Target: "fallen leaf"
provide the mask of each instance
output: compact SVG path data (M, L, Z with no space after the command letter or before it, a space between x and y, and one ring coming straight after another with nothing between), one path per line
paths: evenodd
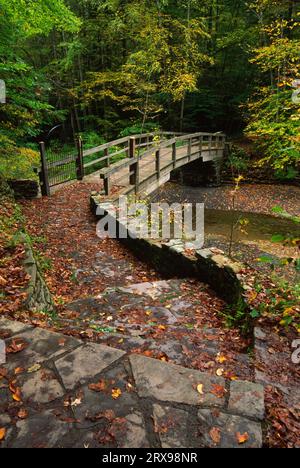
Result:
M204 385L203 387L203 384L199 384L197 387L197 392L201 395L203 395L204 394L203 389Z
M12 397L14 401L19 402L23 401L21 399L21 392L19 388L17 388L15 393L13 393Z
M220 354L219 354L216 359L216 363L217 362L221 364L222 364L227 361L227 359L224 355Z
M70 402L71 407L76 407L80 405L81 405L82 401L82 398L79 397L73 400L71 400L71 404Z
M6 433L6 429L4 428L0 428L0 441L3 441L5 439Z
M223 368L219 368L216 372L216 375L220 377L223 376L224 372L224 369Z
M15 369L14 372L15 375L18 375L24 372L25 369L20 367L19 367Z
M104 380L100 380L99 383L95 384L90 384L89 387L90 390L96 392L101 392L105 390L107 386L105 381Z
M221 432L219 428L213 427L209 433L209 434L211 438L215 444L219 444L221 440Z
M7 369L3 368L0 368L0 378L6 378L8 373Z
M41 365L40 364L37 364L33 365L33 366L29 368L27 372L30 373L34 373L41 369Z
M1 275L0 277L0 284L1 286L5 286L7 284L7 280L5 280Z
M237 440L239 444L243 444L247 442L249 439L249 434L247 432L243 434L240 434L239 431L236 435Z
M117 399L122 395L122 391L119 389L113 389L112 392L112 398L116 400Z
M28 345L29 344L21 340L15 339L7 346L6 352L9 354L15 354L20 352L25 349Z
M223 386L215 384L212 386L213 388L210 393L211 393L218 397L219 398L223 398L225 395L227 391L226 390Z

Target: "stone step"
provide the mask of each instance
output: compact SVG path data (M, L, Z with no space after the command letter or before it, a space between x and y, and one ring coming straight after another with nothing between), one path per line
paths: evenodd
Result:
M280 333L275 333L272 329L266 328L264 329L256 327L254 331L254 350L255 358L254 362L255 370L255 381L265 386L269 386L275 388L282 394L284 402L291 408L295 408L295 412L299 414L300 388L300 372L296 370L299 353L296 353L296 349L300 347L300 342L296 335L285 333L284 330Z
M60 314L59 325L65 333L70 334L88 329L94 332L94 338L97 342L129 352L133 352L171 362L180 365L205 371L215 372L222 367L229 378L234 377L250 379L252 375L252 368L251 361L247 353L238 349L238 336L230 337L230 332L219 327L212 327L207 312L213 317L216 313L210 292L205 285L196 286L200 289L200 295L196 301L194 295L186 292L185 288L186 282L182 280L171 280L148 283L135 284L130 286L107 289L103 294L93 298L85 298L68 305L66 314ZM232 349L228 349L229 339L232 343Z

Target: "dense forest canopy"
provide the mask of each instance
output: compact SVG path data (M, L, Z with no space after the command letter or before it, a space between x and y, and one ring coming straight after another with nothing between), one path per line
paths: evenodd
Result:
M269 166L285 176L294 177L298 169L300 149L300 108L296 99L292 100L294 81L300 78L300 3L296 0L110 0L0 0L0 78L6 82L8 102L0 107L1 172L14 169L14 175L28 171L36 159L36 144L54 125L61 124L60 139L72 141L76 135L82 134L86 143L95 144L118 136L158 128L181 131L224 131L230 135L247 134L256 145L262 164Z

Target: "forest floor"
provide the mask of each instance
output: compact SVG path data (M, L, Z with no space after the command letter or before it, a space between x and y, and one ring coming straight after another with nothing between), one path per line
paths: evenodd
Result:
M43 328L114 347L129 352L155 358L163 362L170 362L214 375L220 375L232 381L237 379L254 381L255 371L251 357L248 353L251 341L241 335L238 329L224 327L224 319L222 315L225 305L206 285L193 281L172 280L164 286L161 277L153 270L138 260L115 240L96 237L96 222L89 209L89 193L100 188L91 184L77 183L58 191L53 197L21 203L27 231L30 235L44 269L44 275L56 302L57 312L55 316L26 312L21 305L27 279L22 268L23 251L20 245L10 245L8 249L3 247L3 259L0 272L1 285L4 291L1 300L1 315ZM267 410L269 423L265 435L265 444L272 446L299 446L299 401L292 405L270 381L266 393ZM256 192L252 186L241 189L242 210L269 209L278 204L294 214L298 214L299 189L294 187L267 187L258 186ZM285 336L277 343L269 345L266 359L260 365L260 369L267 371L275 348L287 357L289 350ZM227 207L227 187L216 195L209 189L207 193L207 203L216 207ZM286 375L288 381L291 368L289 361L285 363L278 372ZM10 226L17 227L19 213ZM297 388L299 382L295 376L292 387ZM11 209L8 204L4 209L8 217ZM144 284L142 289L133 286Z

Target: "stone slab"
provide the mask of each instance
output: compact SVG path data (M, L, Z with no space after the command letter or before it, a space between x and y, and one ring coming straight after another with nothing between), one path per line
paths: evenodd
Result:
M153 407L153 414L155 431L159 437L162 448L167 449L173 448L181 449L189 447L188 439L189 431L188 427L189 413L180 409L169 407L165 407L155 404Z
M82 342L73 338L65 336L45 330L45 329L36 328L16 335L14 338L7 340L7 346L14 340L18 340L19 339L27 345L22 351L16 354L9 354L8 357L6 367L13 369L16 367L28 368L35 364L40 364L46 361L59 356L69 351L71 351L75 348L82 345Z
M42 369L34 373L27 374L22 383L22 395L23 399L31 400L30 402L41 404L45 404L53 401L63 396L65 392L52 370L46 369Z
M8 337L25 331L26 330L32 329L32 327L30 324L26 324L21 322L12 321L4 318L0 318L0 335L1 337L1 332L5 332L9 335Z
M79 348L68 354L62 358L57 360L55 364L58 371L66 388L70 390L74 388L79 384L83 384L99 374L110 365L125 355L125 352L102 345L89 343L88 345Z
M16 425L18 434L10 446L12 448L64 448L65 446L64 440L68 435L72 428L71 424L63 422L56 417L51 410L31 415L26 420L18 421Z
M138 355L131 355L130 361L138 393L140 397L147 398L154 398L161 401L181 403L189 405L210 406L223 407L225 404L225 398L219 398L211 392L213 389L213 385L219 385L225 387L225 380L220 377L213 377L205 373L190 369L187 369L179 366ZM203 395L197 391L197 386L203 384Z
M264 386L250 382L239 381L235 381L231 383L230 390L230 395L228 407L228 411L235 413L248 417L253 418L260 420L264 419L265 412L264 397Z
M260 423L254 422L242 417L224 413L217 410L204 409L198 411L198 417L199 425L197 430L199 447L212 448L262 448L262 429ZM245 442L241 442L243 436Z

